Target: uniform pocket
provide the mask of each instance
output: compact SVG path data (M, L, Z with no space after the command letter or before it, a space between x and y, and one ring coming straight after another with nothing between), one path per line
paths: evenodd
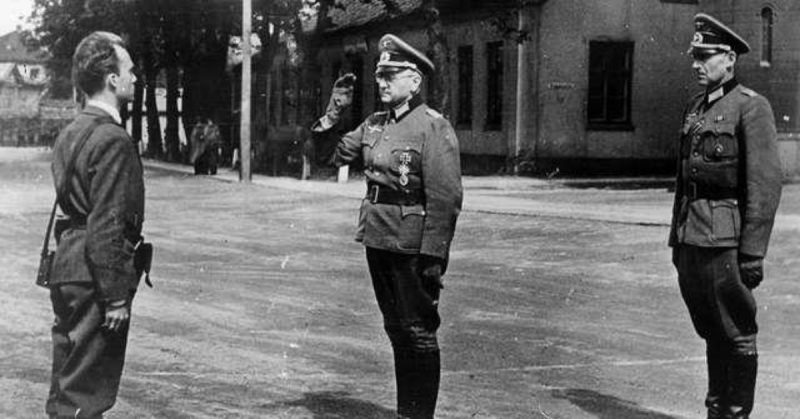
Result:
M731 199L723 200L709 201L710 203L712 218L712 232L715 239L719 241L728 240L738 240L740 233L740 220L741 216L739 212L737 201Z
M711 162L728 161L738 158L738 144L735 135L735 128L731 125L718 125L711 131L707 131L703 133L703 156L705 161Z
M397 248L403 250L420 250L424 223L425 211L423 205L413 205L407 206L401 205L401 226L398 232L398 239Z

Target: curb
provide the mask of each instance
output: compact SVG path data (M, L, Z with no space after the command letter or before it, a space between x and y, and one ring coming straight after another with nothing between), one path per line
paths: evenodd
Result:
M670 207L660 211L645 211L631 206L617 205L581 205L545 202L537 200L496 194L505 190L510 192L524 188L548 187L565 188L568 182L589 182L581 180L571 180L549 181L539 179L517 178L475 178L466 180L463 212L511 215L593 221L620 224L663 227L669 225ZM286 177L272 177L254 174L252 180L253 184L287 190L322 194L332 196L340 196L359 200L363 197L364 189L361 181L352 181L344 184L311 180L302 181L298 179ZM193 174L193 170L190 166L143 159L144 166L187 174ZM239 182L238 173L234 171L221 171L209 178L226 182ZM493 194L483 194L479 191L490 187ZM591 180L593 184L602 184L604 180ZM624 181L643 182L636 179ZM662 182L658 178L652 182Z

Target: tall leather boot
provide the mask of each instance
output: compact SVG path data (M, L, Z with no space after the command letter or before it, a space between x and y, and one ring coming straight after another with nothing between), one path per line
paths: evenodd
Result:
M402 349L394 348L394 360L396 384L397 404L397 409L398 419L406 419L411 417L412 410L411 405L410 392L413 385L411 382L411 374L414 368L411 351Z
M430 419L434 418L440 380L440 354L437 350L433 352L408 352L395 354L395 368L397 383L398 406L397 411L399 418L416 419Z
M712 342L707 342L706 356L708 377L708 392L705 400L705 404L707 408L707 419L722 419L727 403L725 397L728 391L728 352Z
M435 411L440 381L440 352L438 350L429 352L418 352L414 354L414 367L409 380L411 387L409 394L411 411L409 417L413 419L433 419Z
M754 396L758 364L756 354L748 355L737 355L731 356L728 370L729 390L727 397L728 405L723 419L748 419L754 404Z

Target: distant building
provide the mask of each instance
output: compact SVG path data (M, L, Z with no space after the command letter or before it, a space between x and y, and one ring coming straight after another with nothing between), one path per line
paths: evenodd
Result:
M41 117L40 106L48 87L49 78L45 67L46 55L42 52L30 52L24 44L21 30L0 36L0 145L28 145L39 144L42 140L41 135L50 133L54 130L50 126L50 118L60 118L63 113L63 104L49 104L44 119Z
M682 108L690 96L698 90L687 51L693 32L692 18L698 11L708 11L731 23L731 14L719 10L734 10L742 16L732 25L756 46L753 55L742 59L742 80L772 100L782 134L781 148L800 152L793 137L798 125L798 59L800 55L800 28L793 24L800 15L800 1L778 0L767 3L752 1L712 0L653 0L644 5L641 0L540 0L520 13L511 1L443 0L438 3L449 49L449 107L441 110L454 124L460 141L464 170L476 173L508 171L515 167L540 173L629 174L671 173L674 169L674 159ZM360 120L374 110L377 104L373 74L377 56L377 40L388 31L425 50L429 44L420 10L421 0L397 0L391 14L381 2L345 1L330 13L332 26L318 59L324 64L322 92L328 92L339 72L350 71L360 77L353 106L353 120ZM761 11L765 7L773 8L771 64L765 66L757 56L763 33ZM504 36L490 23L499 15L505 15L512 28L522 22L530 37L520 45ZM797 170L797 162L784 161L787 174Z

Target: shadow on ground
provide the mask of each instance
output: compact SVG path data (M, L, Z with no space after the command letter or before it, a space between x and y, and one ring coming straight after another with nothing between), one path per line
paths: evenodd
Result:
M643 408L632 402L608 395L585 389L568 389L564 390L556 390L551 393L556 398L565 399L588 413L596 415L600 419L677 419L676 417Z
M373 419L392 419L396 417L395 412L380 405L350 397L348 392L341 391L335 392L320 392L304 393L303 398L291 401L274 403L261 406L271 411L299 407L306 409L313 414L313 419L350 419L354 418Z

